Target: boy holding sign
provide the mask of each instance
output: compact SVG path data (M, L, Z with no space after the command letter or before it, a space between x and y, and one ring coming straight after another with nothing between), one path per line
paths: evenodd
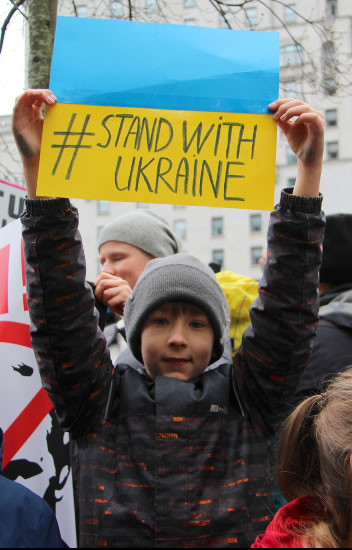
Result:
M128 341L133 354L144 363L145 371L141 373L125 365L113 366L98 324L92 291L85 283L85 266L76 210L67 199L47 199L35 196L42 126L41 104L55 104L55 96L47 90L30 90L17 99L13 116L13 132L22 157L28 190L27 208L22 218L27 268L27 292L32 323L31 336L44 386L54 403L61 426L77 439L80 464L80 546L85 547L248 547L265 528L274 510L271 487L268 440L290 394L294 391L303 367L307 363L318 317L317 288L324 226L319 190L323 153L323 116L299 100L279 100L269 106L297 156L298 172L294 193L283 192L280 203L272 214L268 237L268 257L257 301L251 312L252 324L245 333L234 363L207 371L207 366L221 355L228 328L228 306L212 272L195 258L181 254L150 261L126 303L125 316Z

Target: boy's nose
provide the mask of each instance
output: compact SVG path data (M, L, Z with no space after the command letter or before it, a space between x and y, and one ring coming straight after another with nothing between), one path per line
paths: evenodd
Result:
M187 343L184 329L181 325L177 324L172 327L168 342L170 346L182 347L186 346Z

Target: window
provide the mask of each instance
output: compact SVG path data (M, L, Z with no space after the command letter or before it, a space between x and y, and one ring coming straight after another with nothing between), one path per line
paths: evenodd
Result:
M297 162L297 158L295 154L289 146L287 149L287 164L291 164L289 165L296 164Z
M334 77L324 76L323 81L323 87L326 94L331 96L335 95L338 87L337 83Z
M287 187L290 188L294 187L296 182L296 178L289 178L287 182Z
M250 216L250 229L251 233L257 232L261 232L262 230L262 218L261 214L253 214L251 215Z
M285 67L301 65L302 63L302 48L300 45L292 44L281 47L280 54L280 66Z
M179 210L184 209L187 207L184 205L173 205L172 208L176 210Z
M184 22L185 25L194 26L196 25L196 21L195 18L186 18L185 17Z
M157 0L146 0L145 8L147 13L155 13L157 10Z
M222 236L223 234L223 218L221 217L215 217L217 218L212 218L212 236Z
M184 0L184 7L187 8L191 8L196 6L196 0Z
M110 202L105 200L98 200L97 203L98 215L105 215L110 213Z
M282 89L284 93L285 97L296 98L297 98L297 82L295 81L287 81L282 83Z
M256 25L257 23L257 12L256 7L246 8L245 11L246 23L251 27Z
M88 17L88 6L86 5L80 5L76 7L77 11L77 16L80 17Z
M337 125L337 110L335 109L331 109L333 110L327 110L325 114L326 125L329 127L336 127Z
M292 23L296 22L296 4L290 4L284 7L284 22L287 23Z
M212 253L212 260L213 262L219 264L222 268L224 265L224 250L220 249L216 250L213 250Z
M148 209L150 208L150 204L148 203L136 203L136 208L139 209Z
M261 257L262 257L263 249L263 247L259 246L255 246L257 247L252 247L250 251L251 255L251 265L254 266L259 265Z
M330 17L336 17L337 15L337 0L326 0L326 8L327 16Z
M122 1L120 0L113 0L111 4L111 6L112 16L118 18L123 16L123 8Z
M325 65L330 65L330 66L335 63L336 56L335 53L335 45L333 41L328 41L323 44L322 49L322 55L323 59L322 60Z
M333 95L337 92L336 71L336 52L335 45L333 41L328 41L323 44L322 49L321 59L323 70L323 82L322 82L324 90L327 95Z
M328 160L333 160L338 159L339 155L338 146L338 142L328 142L327 145L327 156Z
M175 220L173 226L173 228L176 234L180 239L185 240L186 238L186 221L184 220Z

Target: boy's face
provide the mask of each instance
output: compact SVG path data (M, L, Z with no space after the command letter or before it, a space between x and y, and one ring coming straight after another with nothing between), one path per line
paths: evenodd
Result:
M110 241L103 244L100 248L100 256L101 270L117 277L124 279L133 290L139 277L148 263L153 257L136 247L130 244L114 241Z
M147 373L153 379L157 376L164 376L176 378L180 380L187 381L199 376L206 368L210 364L213 352L214 338L213 329L206 314L199 308L190 304L166 304L158 308L149 314L142 330L141 341L141 352Z

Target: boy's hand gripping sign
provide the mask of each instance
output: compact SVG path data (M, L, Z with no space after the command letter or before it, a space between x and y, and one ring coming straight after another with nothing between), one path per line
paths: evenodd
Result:
M276 154L276 124L267 106L278 97L279 71L279 33L234 31L174 25L63 17L58 17L51 73L50 88L59 99L56 105L46 109L41 155L38 188L39 195L118 201L228 207L268 210L273 209Z

